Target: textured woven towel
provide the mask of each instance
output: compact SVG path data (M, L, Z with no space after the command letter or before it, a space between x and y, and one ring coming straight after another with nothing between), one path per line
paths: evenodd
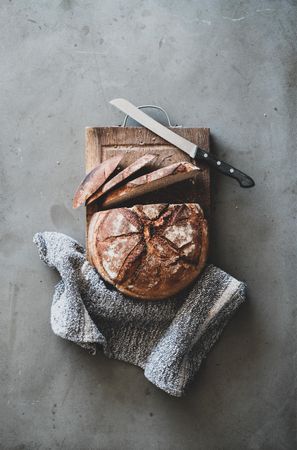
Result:
M51 309L51 326L55 334L78 344L95 354L97 344L101 344L107 356L132 363L143 368L146 378L171 395L181 396L187 385L193 378L200 366L201 362L218 338L230 317L245 299L245 285L211 264L207 267L194 285L187 291L171 299L163 301L139 301L126 297L104 282L93 267L86 260L84 248L71 238L63 234L54 232L45 232L34 235L34 242L39 249L40 257L49 267L56 268L61 276L61 280L56 286Z

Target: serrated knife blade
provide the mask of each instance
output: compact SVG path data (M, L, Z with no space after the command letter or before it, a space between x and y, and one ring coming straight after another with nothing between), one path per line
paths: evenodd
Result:
M253 187L255 184L252 178L227 163L216 158L212 155L199 147L195 144L184 138L158 122L143 112L130 102L122 98L118 98L110 101L110 103L140 124L162 138L180 149L190 156L191 158L203 160L223 174L233 178L239 182L240 186L246 188Z

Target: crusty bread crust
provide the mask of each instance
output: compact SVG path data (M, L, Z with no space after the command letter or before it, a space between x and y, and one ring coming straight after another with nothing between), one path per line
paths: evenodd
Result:
M137 298L147 300L157 300L166 298L176 294L193 282L204 266L207 258L208 246L208 227L201 208L197 203L186 203L182 204L167 204L137 205L130 208L123 208L101 211L93 215L89 228L88 248L91 260L103 278L125 294Z
M152 161L156 159L156 155L146 154L132 163L113 177L106 183L102 186L87 199L86 204L88 205L92 203L106 193L117 186L122 183L126 180L131 177L145 167L152 163Z
M108 209L112 206L118 205L130 200L151 192L156 191L173 184L196 176L200 168L190 162L182 161L159 169L132 180L120 187L108 193L101 203L101 208Z
M119 164L122 158L122 155L116 156L105 161L96 166L91 172L89 172L81 182L76 191L73 200L73 208L77 208L83 204L96 190L102 186L102 185L115 170Z

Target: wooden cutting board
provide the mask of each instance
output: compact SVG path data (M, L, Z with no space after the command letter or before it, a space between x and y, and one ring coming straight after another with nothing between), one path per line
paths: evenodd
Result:
M141 156L148 153L158 155L151 168L154 170L180 161L191 161L191 158L183 152L145 128L141 127L103 127L89 128L86 128L86 139L85 158L86 174L101 162L116 155L123 154L124 156L120 164L120 169L124 168ZM209 167L203 162L198 161L197 165L202 169L194 180L187 180L176 184L164 189L145 195L134 200L133 204L198 202L204 211L206 218L209 218L210 210L210 178ZM203 149L209 151L209 128L178 128L175 127L171 129L178 134L188 139ZM89 223L93 214L99 210L95 203L86 207L86 239L87 237ZM131 203L125 203L125 206L131 206Z

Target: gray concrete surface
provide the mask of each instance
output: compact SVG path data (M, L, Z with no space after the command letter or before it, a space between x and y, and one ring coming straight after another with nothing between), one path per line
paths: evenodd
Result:
M120 0L116 1L42 0L2 0L0 5L1 63L1 127L1 377L0 440L2 449L32 449L185 450L296 449L293 357L295 352L296 252L296 1L258 1ZM153 103L166 107L174 122L186 126L210 126L214 151L250 173L258 183L254 190L243 191L230 179L216 178L213 192L212 249L211 260L249 284L249 301L236 315L204 365L187 395L182 399L171 398L146 381L141 370L123 363L107 360L100 353L95 357L53 335L49 323L51 296L58 277L39 261L31 238L36 231L58 230L84 241L84 211L71 210L72 194L83 173L84 126L119 124L123 117L108 104L108 99L123 96L138 104Z

